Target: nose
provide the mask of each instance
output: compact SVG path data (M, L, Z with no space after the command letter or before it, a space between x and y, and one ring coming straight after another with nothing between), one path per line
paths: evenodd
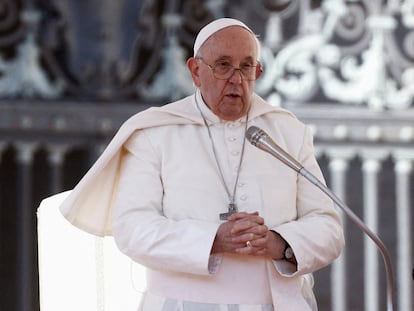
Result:
M240 68L235 68L234 67L233 72L229 79L230 82L236 84L241 84L242 82L242 73Z

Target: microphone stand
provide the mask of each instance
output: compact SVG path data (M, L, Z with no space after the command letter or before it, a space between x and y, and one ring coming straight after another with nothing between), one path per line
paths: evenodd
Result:
M385 264L387 281L386 291L387 293L387 311L393 311L393 278L391 257L385 245L379 237L371 230L365 224L341 199L337 197L335 193L322 183L320 180L307 170L297 161L284 150L274 142L271 139L264 131L252 125L247 132L246 137L253 145L269 153L274 156L286 165L304 177L323 192L334 201L359 229L366 233L378 247L382 255Z
M385 264L387 280L387 311L393 311L393 282L392 267L391 258L387 249L385 245L379 237L367 227L357 215L346 205L327 187L322 183L312 174L304 168L303 168L297 172L304 177L309 181L316 186L334 201L352 221L355 225L369 236L378 247L382 255Z

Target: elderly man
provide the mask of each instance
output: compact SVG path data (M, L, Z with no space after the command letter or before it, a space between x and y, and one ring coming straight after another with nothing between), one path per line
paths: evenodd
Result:
M332 203L324 194L293 171L267 154L246 143L245 135L248 127L252 124L264 129L279 144L316 176L323 179L313 152L312 138L309 129L286 110L272 107L254 93L254 83L261 73L261 66L259 62L260 44L253 32L238 20L224 18L211 22L200 31L194 45L194 56L188 60L187 65L196 88L195 94L173 103L139 113L125 123L106 150L69 196L62 206L63 214L74 224L97 235L112 234L120 250L136 261L147 267L147 289L140 307L141 311L204 310L317 310L310 273L331 263L341 252L344 242L341 223Z

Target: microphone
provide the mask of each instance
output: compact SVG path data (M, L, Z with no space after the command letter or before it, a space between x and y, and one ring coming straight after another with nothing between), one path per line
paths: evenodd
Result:
M321 181L311 173L300 163L273 141L267 133L261 129L255 126L250 126L246 132L246 139L254 146L270 154L278 159L286 165L304 177L309 181L316 186L329 197L333 200L336 205L340 207L345 214L349 217L358 228L368 235L377 246L381 253L385 264L387 280L387 311L393 311L393 278L391 258L385 245L377 235L369 229L367 225Z

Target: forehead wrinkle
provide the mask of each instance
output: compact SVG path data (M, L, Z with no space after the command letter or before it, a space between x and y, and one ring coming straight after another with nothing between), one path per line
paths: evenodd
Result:
M237 28L241 29L248 35L249 39L245 41L245 44L250 46L247 50L253 54L245 56L244 59L250 58L253 60L257 58L253 57L255 52L257 55L257 48L254 36L251 32L242 27L238 26L232 26L225 28L218 31L209 37L203 44L200 48L199 52L199 56L207 54L211 55L218 51L216 47L219 43L222 48L225 54L227 49L233 52L235 51L232 45L235 41L244 40L242 33L243 32L232 33L228 31L231 28ZM230 55L222 54L215 59L227 58L232 59L235 57Z

